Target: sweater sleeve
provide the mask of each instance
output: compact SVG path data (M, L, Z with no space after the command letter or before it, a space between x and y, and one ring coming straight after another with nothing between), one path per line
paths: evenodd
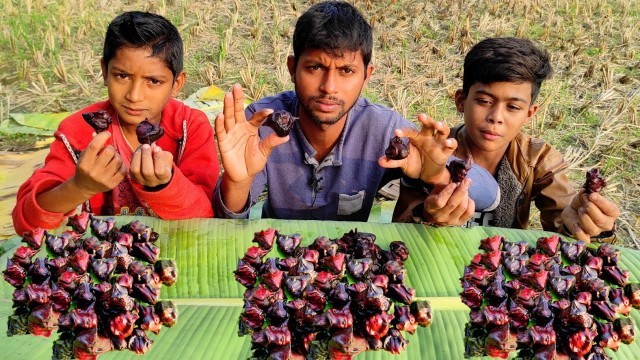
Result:
M174 157L173 176L167 186L157 191L149 191L139 184L132 182L134 191L161 219L174 220L192 218L209 218L214 216L212 205L212 200L214 189L220 170L217 153L214 141L213 130L204 113L197 110L191 109L191 116L188 122L187 137L185 149L181 158Z
M562 221L561 216L562 212L571 202L576 193L567 175L568 164L564 159L561 153L549 146L540 156L545 161L541 161L539 166L534 169L534 181L532 191L532 196L535 202L536 207L539 209L541 222L543 229L547 231L562 232Z
M64 221L65 217L71 215L73 211L67 214L50 212L40 207L36 200L37 195L45 192L63 183L71 177L72 177L75 171L75 164L68 150L56 133L56 138L50 147L50 151L45 160L43 167L36 169L29 179L19 188L17 195L16 204L12 213L14 228L17 234L21 234L25 232L36 228L51 229L56 228Z

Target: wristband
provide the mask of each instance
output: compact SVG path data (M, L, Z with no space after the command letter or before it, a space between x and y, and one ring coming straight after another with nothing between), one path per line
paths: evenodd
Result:
M616 226L615 222L612 230L604 231L597 235L590 238L595 242L605 243L609 243L613 244L617 243ZM561 228L561 233L568 236L573 237L573 232L568 228L566 224L563 223L562 230Z

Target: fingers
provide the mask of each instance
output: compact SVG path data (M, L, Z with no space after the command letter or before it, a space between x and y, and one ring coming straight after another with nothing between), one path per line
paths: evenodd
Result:
M235 115L235 106L233 97L233 93L227 92L224 97L223 113L224 119L224 127L228 132L232 129L236 122Z
M593 220L586 212L584 208L580 208L578 211L579 225L580 229L586 234L591 237L599 234L603 231L599 226L595 224Z
M475 209L475 203L471 198L467 197L462 199L460 203L456 208L450 215L450 225L459 225L457 226L463 225L467 223L469 219L471 219L474 213Z
M585 241L586 243L590 243L591 239L591 237L581 228L579 224L576 223L571 226L569 226L569 228L573 234L574 239Z
M169 152L163 151L160 147L156 146L152 150L155 177L163 183L166 181L170 180L173 164L173 155Z
M404 168L404 167L406 163L406 157L405 159L397 160L390 159L386 156L382 155L378 160L378 163L380 167L387 168Z
M443 145L445 149L444 151L450 153L448 154L453 154L458 145L457 140L453 138L448 138L443 141Z
M109 170L105 170L110 176L111 181L110 188L114 188L125 178L127 170L125 165L120 156L117 156L109 165Z
M137 149L132 158L129 171L133 179L143 185L152 187L166 183L170 181L172 175L173 161L173 154L162 150L159 146L144 144Z
M141 163L142 159L141 150L142 146L140 146L134 153L132 157L131 162L129 167L129 171L134 179L139 180L137 181L141 180L140 176Z
M147 144L143 144L134 152L129 169L132 178L146 186L149 179L150 174L154 174L153 162L151 156L151 146Z
M583 206L577 209L580 221L580 225L584 231L592 236L596 236L603 231L608 231L613 229L615 221L620 213L618 207L612 202L601 195L594 192L593 194L583 195Z
M571 208L577 211L579 208L583 206L583 200L582 195L584 194L584 190L582 190L577 194L575 195L570 204Z
M256 111L252 116L249 122L255 127L259 127L266 118L269 115L274 112L273 109L261 109L263 110Z
M122 181L126 175L127 171L126 165L124 163L121 158L120 165L120 167L118 171L118 176L120 177L120 181Z
M446 186L437 194L430 194L425 201L425 210L433 219L436 223L446 225L464 225L473 215L475 211L475 203L468 195L468 189L471 181L467 179L458 185L451 183Z
M244 103L242 87L237 83L233 85L232 90L234 106L234 114L236 122L237 123L241 121L245 121L246 119L244 113Z
M446 207L450 208L451 210L450 214L455 217L459 217L466 212L468 205L469 196L468 195L468 190L470 186L471 182L469 179L464 179L455 189L446 204Z
M216 117L214 123L214 130L219 142L224 140L226 139L225 118L223 114L219 113Z
M284 137L280 137L275 134L271 134L264 139L260 141L259 145L260 151L265 158L267 158L275 147L285 143L289 140L290 137L288 135Z
M418 136L419 132L418 130L411 128L404 128L400 129L396 129L394 132L395 135L399 137L404 137L410 139L412 139Z
M571 204L563 211L562 215L563 221L576 239L582 240L588 242L592 236L596 236L603 232L613 229L615 221L619 215L619 210L617 206L609 200L596 193L588 194L584 194L584 191L580 191L572 200Z
M86 158L92 159L96 158L101 151L108 140L110 139L111 135L109 131L104 131L94 136L90 142L87 147L83 152L81 156L88 157Z
M437 141L441 142L447 139L449 135L450 131L449 127L445 123L437 121L430 117L424 114L419 114L418 119L423 126L423 131L434 136Z
M107 168L110 163L116 158L121 158L113 146L109 145L101 150L97 155L95 159L93 159L92 167L96 169L103 169Z
M595 211L595 208L604 215L610 217L618 218L620 215L620 210L618 206L610 200L598 193L590 193L592 194L583 195L583 201L585 209L589 212L593 210Z
M440 211L446 207L448 202L456 188L458 184L450 183L443 188L439 193L435 194L430 194L425 201L425 209L430 213Z
M147 182L152 181L155 176L154 161L153 163L152 155L151 146L147 144L143 144L139 149L141 153L141 165L140 170L142 178Z
M225 93L223 110L224 120L224 128L229 132L237 123L243 123L246 119L244 112L244 103L242 87L237 83L232 86L231 92Z

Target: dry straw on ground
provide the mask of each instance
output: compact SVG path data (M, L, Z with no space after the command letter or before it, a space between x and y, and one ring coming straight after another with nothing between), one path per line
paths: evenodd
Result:
M626 245L640 246L640 152L640 127L638 116L640 105L640 2L629 0L534 0L528 1L437 0L433 1L354 1L375 28L374 77L364 95L394 108L412 120L420 111L453 125L460 121L452 102L453 91L460 86L463 55L475 42L489 36L514 36L529 37L551 52L556 76L542 87L540 111L527 130L534 135L543 137L565 153L572 164L571 175L577 185L581 184L584 171L592 167L600 167L611 181L606 193L622 208L619 233ZM105 97L100 74L99 60L104 30L114 16L124 10L146 10L167 16L178 26L185 39L188 80L183 96L206 84L216 84L226 89L236 82L241 83L250 97L256 99L291 87L285 63L291 52L291 36L296 17L312 3L300 1L217 1L61 0L0 0L0 116L6 117L9 112L50 112L74 110Z

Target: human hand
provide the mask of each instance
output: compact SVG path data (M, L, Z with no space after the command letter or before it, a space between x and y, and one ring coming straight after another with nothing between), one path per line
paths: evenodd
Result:
M620 211L617 205L605 197L598 193L585 194L583 189L573 199L570 206L564 209L561 216L563 222L571 232L576 239L590 242L591 237L596 236L604 232L613 230L615 221L620 215Z
M164 151L155 144L143 144L137 148L132 157L129 172L131 179L147 187L154 187L166 184L171 180L173 167L173 156L170 152Z
M464 179L460 184L450 183L444 187L439 191L433 191L428 195L423 204L423 208L425 215L425 220L437 225L460 226L466 224L468 220L472 217L475 211L475 203L469 196L468 190L471 183L471 179Z
M437 122L433 119L421 113L418 118L423 127L418 131L414 129L396 129L394 134L400 137L405 137L409 139L409 154L405 159L397 160L388 159L385 155L379 158L378 163L381 167L388 168L401 168L406 175L412 178L419 178L423 181L430 184L448 184L450 178L446 166L447 161L457 147L457 140L448 137L450 130L448 126L441 122Z
M87 199L98 193L101 193L115 188L124 178L126 174L126 168L120 156L112 145L104 146L111 136L107 130L94 136L86 148L81 154L76 165L75 174L70 180L73 184Z
M263 169L273 148L284 143L289 140L289 136L280 138L275 134L271 134L262 141L259 136L258 129L261 124L273 110L265 109L255 112L249 122L245 119L243 93L241 86L235 83L231 92L226 93L224 99L224 111L215 118L215 131L224 170L224 177L234 183L250 183L255 175Z

